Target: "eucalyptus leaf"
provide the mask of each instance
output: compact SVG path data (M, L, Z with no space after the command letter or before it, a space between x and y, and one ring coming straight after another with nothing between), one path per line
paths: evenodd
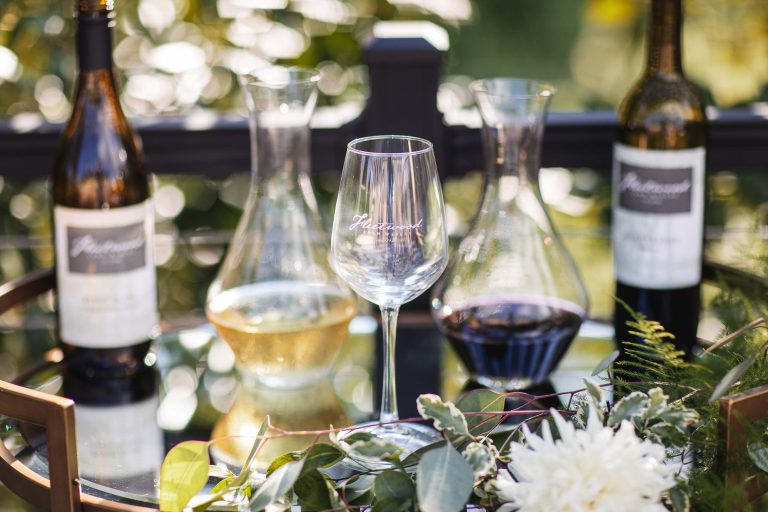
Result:
M312 469L328 467L338 462L344 458L344 452L338 448L332 445L324 443L319 443L311 446L308 450L305 456L304 471L308 471Z
M495 413L499 413L505 411L505 397L497 392L485 389L477 389L464 394L459 398L456 404L457 408L465 414L465 419L469 430L471 434L476 435L490 431L496 425L496 421L489 416L477 415L466 415L466 413L476 413L480 412Z
M189 501L193 497L202 489L208 479L209 462L208 449L208 443L200 441L186 441L174 446L167 455L161 466L160 481L160 509L169 512L181 512Z
M650 420L669 409L668 408L668 397L661 388L657 387L649 390L647 393L649 399L647 415Z
M683 408L674 408L670 407L656 416L660 421L670 424L685 434L689 427L693 425L699 421L699 415L695 410Z
M340 491L345 500L351 504L368 504L372 498L371 492L373 488L376 476L372 474L359 474L347 479L340 487ZM365 503L358 503L363 500Z
M294 491L298 498L298 503L301 508L302 512L317 512L325 510L331 510L335 508L335 501L330 494L336 492L329 488L328 483L324 476L316 469L310 469L303 472L294 485Z
M246 482L250 475L250 468L254 461L259 449L265 440L264 436L269 426L270 417L267 415L263 421L256 436L254 443L248 456L240 472L232 483L232 486L237 487L241 486Z
M266 472L267 476L271 475L273 472L283 465L291 462L300 460L304 457L305 453L304 451L294 451L285 453L279 456L272 461L268 467Z
M377 500L373 507L372 512L403 512L411 510L412 500L408 499L394 498L386 498L381 500Z
M417 400L417 408L420 415L425 419L433 420L435 429L458 435L469 435L467 420L459 409L453 403L442 400L439 396L432 394L421 394Z
M757 356L753 355L731 369L718 384L714 390L708 401L711 403L717 400L726 394L738 381L752 364L754 364Z
M690 512L690 499L687 493L684 492L681 488L676 486L670 489L668 493L673 512Z
M422 456L426 453L437 448L444 446L448 442L444 440L441 440L436 442L429 444L418 449L409 454L402 462L403 467L407 467L415 465L419 462Z
M599 411L602 401L602 390L598 384L593 380L589 378L584 378L583 381L585 385L587 392L593 403Z
M253 512L259 511L274 503L285 495L293 486L300 475L303 468L304 460L299 460L285 463L276 469L273 473L268 476L264 482L258 489L251 500L250 507Z
M417 494L420 509L424 512L458 512L464 508L472 492L474 479L472 468L450 443L430 451L423 455L417 467Z
M497 453L488 446L482 443L472 442L463 450L462 455L472 468L473 470L474 479L477 480L486 476L495 471L496 467L496 457Z
M385 470L378 475L375 480L374 490L377 500L391 498L412 500L415 495L415 487L413 482L410 477L401 471L389 470Z
M359 441L367 441L376 437L374 434L360 430L361 431L356 431L344 437L344 441L349 444Z
M612 428L618 427L624 419L634 423L635 419L643 417L647 411L649 403L649 398L644 394L640 392L633 392L614 404L609 414L607 425Z
M357 441L349 445L349 451L364 458L374 459L391 460L399 458L402 448L397 444L375 437L373 437L365 441Z
M235 479L233 477L229 477L221 480L211 489L210 494L216 494L223 491L229 487Z
M747 444L747 451L750 458L757 467L764 472L768 472L768 447L761 442L755 442Z
M610 368L612 364L616 361L620 354L620 350L614 350L603 359L598 364L592 372L590 376L595 376L604 371Z

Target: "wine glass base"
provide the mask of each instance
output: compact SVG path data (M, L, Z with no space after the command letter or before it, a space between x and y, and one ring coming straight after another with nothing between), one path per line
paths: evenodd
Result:
M442 435L432 427L416 423L399 423L383 424L376 422L372 422L362 425L358 425L353 428L342 433L339 437L339 441L344 443L344 438L352 434L363 432L371 434L383 440L397 444L401 449L400 457L401 461L420 448L442 440ZM393 466L391 462L378 459L365 457L354 454L350 454L348 458L363 469L374 470L383 470ZM411 469L415 470L415 465Z

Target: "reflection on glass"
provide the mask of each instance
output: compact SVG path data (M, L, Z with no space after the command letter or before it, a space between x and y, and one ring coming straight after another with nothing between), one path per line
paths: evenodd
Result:
M216 440L211 449L214 459L235 468L239 467L248 456L262 422L269 414L271 424L279 428L291 431L324 430L331 427L338 428L349 426L352 422L335 392L332 383L324 378L307 387L292 389L242 386L238 396L229 412L218 420L212 432L212 439ZM286 452L304 449L318 437L314 435L291 435L271 438L261 449L256 459L254 469L264 472L271 461Z
M83 378L66 372L63 377L64 395L75 400L76 432L80 473L86 486L114 488L136 496L153 497L156 492L155 485L164 455L163 435L156 421L158 402L157 375L152 368L126 378L104 379Z

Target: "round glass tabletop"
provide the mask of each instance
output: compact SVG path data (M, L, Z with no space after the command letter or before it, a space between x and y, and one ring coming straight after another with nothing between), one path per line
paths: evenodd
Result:
M159 471L165 454L173 445L185 440L211 440L211 463L237 469L249 452L258 429L268 413L272 424L289 431L343 427L372 419L380 375L376 320L366 315L353 319L349 335L329 376L299 389L264 388L240 382L232 353L210 325L198 320L166 328L148 357L149 370L125 379L84 379L71 375L64 360L47 365L27 375L23 385L74 399L78 458L83 492L113 501L157 507ZM435 393L452 400L468 386L466 371L426 314L404 314L398 330L398 392L402 418L417 416L415 400L420 393ZM586 322L544 391L565 391L582 388L581 380L613 349L612 328L600 323ZM3 419L0 430L4 442L20 461L39 474L48 477L48 461L43 429L13 419ZM293 435L271 439L258 454L256 468L263 471L278 455L306 447L315 437L311 435Z

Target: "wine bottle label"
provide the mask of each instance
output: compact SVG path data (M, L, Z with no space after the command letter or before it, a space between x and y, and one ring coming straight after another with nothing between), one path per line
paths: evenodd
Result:
M158 472L163 458L163 435L157 424L156 415L158 404L158 397L151 397L140 402L115 406L96 406L77 404L75 409L78 456L81 473L84 477L101 480L108 479L126 478Z
M613 245L616 276L623 284L650 289L677 289L695 285L700 282L703 233L704 173L705 151L703 147L681 150L643 150L616 143L614 149L613 182Z
M106 210L94 210L55 206L54 213L57 281L61 339L68 344L89 348L111 348L127 346L145 341L153 335L157 325L156 277L153 261L153 213L151 199L139 204Z

